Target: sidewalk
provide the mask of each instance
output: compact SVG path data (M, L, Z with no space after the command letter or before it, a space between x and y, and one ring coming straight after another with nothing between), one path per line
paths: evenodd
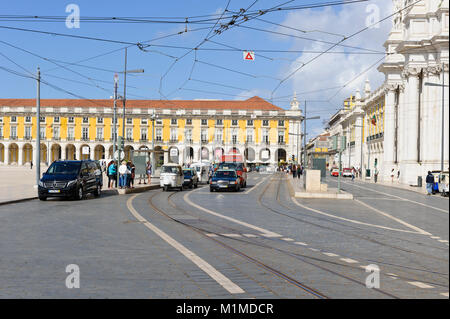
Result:
M36 174L35 166L32 170L28 167L0 166L0 176L1 180L0 189L0 205L11 202L33 199L37 199ZM107 185L108 181L106 176L103 173L103 186L102 193L109 194L122 194L135 193L159 188L159 178L152 178L151 185L145 184L139 185L139 178L135 179L135 188L121 190L113 189L108 189ZM47 170L46 166L41 167L41 174Z

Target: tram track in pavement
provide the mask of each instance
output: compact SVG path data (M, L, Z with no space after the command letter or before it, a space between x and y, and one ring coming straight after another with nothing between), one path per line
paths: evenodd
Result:
M406 249L394 245L381 242L373 238L356 234L322 225L294 216L279 211L267 205L262 202L262 198L270 184L268 184L258 199L258 203L262 206L274 213L287 217L291 219L317 227L346 235L371 242L377 244L402 251L408 253L413 253L425 257L447 262L449 260L433 256L416 251ZM354 229L358 231L363 231L372 233L378 235L382 236L386 236L386 234L371 230L368 230L354 226L345 224L340 222L316 216L315 218L326 222L331 223L348 228ZM421 245L425 247L444 251L448 251L448 248L426 245L420 242L417 242L401 238L395 236L389 235L391 238L418 245ZM279 197L279 191L281 184L282 179L280 179L278 184L277 191L277 203L281 206L292 212L298 213L298 211L294 211L293 208L288 206L281 201ZM270 181L273 183L273 180Z
M215 242L221 246L226 248L231 251L243 257L248 260L290 282L290 283L298 286L299 282L282 272L270 266L227 244L222 241L207 235L208 234L215 234L219 238L225 238L237 242L245 244L252 245L267 249L273 250L295 259L296 261L304 263L338 277L354 283L360 286L366 287L365 283L333 270L329 268L310 261L310 260L335 266L345 267L346 269L353 270L362 270L357 267L351 265L343 264L324 259L291 252L284 249L259 242L255 239L249 238L243 239L224 236L219 232L215 232L208 229L192 225L186 222L173 217L154 205L153 198L159 194L154 194L149 200L150 206L157 212L170 220L181 224L200 234L206 238ZM185 214L198 218L198 217L191 214L186 210L179 207L171 200L177 193L173 193L168 196L167 201L172 207ZM381 294L390 298L398 299L399 297L380 289L375 288L374 290ZM222 225L214 224L214 226L226 227L228 229L236 230ZM278 240L278 243L286 244L286 241ZM209 221L201 220L204 222L211 224ZM277 240L272 238L268 240Z
M263 203L262 198L273 183L273 177L258 198L258 203L263 207L274 213L287 217L300 222L305 223L324 229L340 233L360 239L366 240L371 242L377 244L400 250L407 253L411 253L429 258L430 257L441 261L448 262L448 260L432 256L415 251L404 249L400 247L387 244L374 239L359 235L350 233L314 223L279 211ZM444 274L426 269L419 269L401 265L391 264L391 268L401 268L402 270L407 276L397 276L399 279L408 280L419 280L423 281L422 277L417 278L417 277L412 278L408 276L419 276L415 273L413 274L409 271L416 271L436 276L448 281L448 274ZM294 212L292 208L284 204L280 199L280 189L283 178L279 178L277 187L276 196L277 203L290 211ZM426 283L449 289L448 288L448 283L439 283L432 281ZM332 222L343 226L347 226L337 222L318 217L318 219L324 220L328 222ZM361 231L362 229L352 226L348 226ZM443 249L439 247L432 247L438 249ZM379 234L379 233L372 231L374 233ZM419 243L413 242L411 242L417 244Z
M168 219L184 226L212 242L226 249L236 255L241 257L262 269L267 271L276 277L285 281L297 288L319 299L329 299L329 297L316 289L308 286L285 273L270 266L265 263L226 243L218 239L208 236L209 231L200 227L195 226L181 220L174 218L168 214L162 209L156 206L153 200L161 192L157 192L151 196L148 201L151 208L156 212ZM177 206L172 202L178 211L193 216L183 209ZM170 204L169 199L177 193L171 193L167 199ZM248 244L250 242L242 241Z

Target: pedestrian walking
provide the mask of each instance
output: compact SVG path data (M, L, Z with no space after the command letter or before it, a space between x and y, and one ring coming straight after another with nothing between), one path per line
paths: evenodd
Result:
M428 170L428 175L426 177L426 185L427 195L431 195L433 193L434 177L430 170L429 172Z
M399 184L400 174L400 170L398 170L397 173L397 181Z
M148 179L148 183L150 184L151 182L152 166L150 162L150 161L147 162L146 171ZM145 181L144 179L144 184L146 184Z
M292 168L292 173L294 179L297 175L297 170L295 165L293 165Z
M356 169L353 167L351 172L352 176L350 177L352 177L352 181L354 181L356 172Z
M300 177L302 174L302 170L300 165L298 165L297 170L297 178L301 178Z
M131 172L132 166L130 161L128 161L126 165L127 166L126 181L126 186L127 188L131 188L131 176L132 176Z
M396 169L392 168L391 173L391 181L393 184L394 180L395 173L394 170Z
M378 175L379 172L377 168L375 168L374 173L374 182L377 183Z
M33 163L34 162L30 161L30 169L34 168L33 167Z

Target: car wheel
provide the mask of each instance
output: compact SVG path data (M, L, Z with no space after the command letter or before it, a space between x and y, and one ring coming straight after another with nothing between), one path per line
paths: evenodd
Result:
M193 182L190 186L190 187L192 190L195 186Z
M197 182L194 186L196 189L198 187L198 183Z
M214 192L214 189L212 188L210 188L210 192Z
M46 201L47 197L43 196L39 196L39 200L44 201Z
M80 186L77 191L75 199L76 198L78 200L82 200L83 198L83 191L82 186Z
M168 187L166 186L164 186L163 189L164 192L168 191Z
M98 184L96 189L93 194L94 194L95 197L99 197L101 194L101 186L102 185Z

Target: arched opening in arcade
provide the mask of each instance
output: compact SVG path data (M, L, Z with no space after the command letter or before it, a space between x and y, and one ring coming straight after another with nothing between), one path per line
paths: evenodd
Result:
M90 146L85 144L80 147L80 152L79 157L81 160L85 160L90 159L90 154L91 150Z
M33 148L31 144L27 143L25 144L24 144L22 152L23 152L23 164L30 163L33 161Z
M170 147L169 150L169 162L172 163L179 163L179 151L177 147Z
M0 144L0 162L3 163L5 162L5 147L1 142Z
M8 154L9 152L9 164L18 163L18 155L19 149L17 144L15 143L13 143L9 145Z
M134 149L131 145L126 145L128 146L125 146L124 150L125 156L124 154L125 158L123 158L127 161L131 161L132 160L132 156Z
M50 162L49 164L56 160L61 159L61 146L58 144L54 144L51 146L50 157Z
M43 143L41 143L40 146L40 162L43 163L48 163L48 150L47 146Z
M188 146L185 148L184 157L184 162L187 163L192 163L194 158L194 149L192 147Z
M103 145L96 145L94 149L94 159L96 160L105 159L105 149Z
M203 147L201 148L200 157L202 161L206 161L209 160L209 151L207 147Z
M282 149L278 149L275 154L275 162L283 164L284 163L286 163L287 157L287 155L286 150Z
M74 145L72 144L68 144L66 147L66 159L69 160L75 160L76 158L76 149Z

